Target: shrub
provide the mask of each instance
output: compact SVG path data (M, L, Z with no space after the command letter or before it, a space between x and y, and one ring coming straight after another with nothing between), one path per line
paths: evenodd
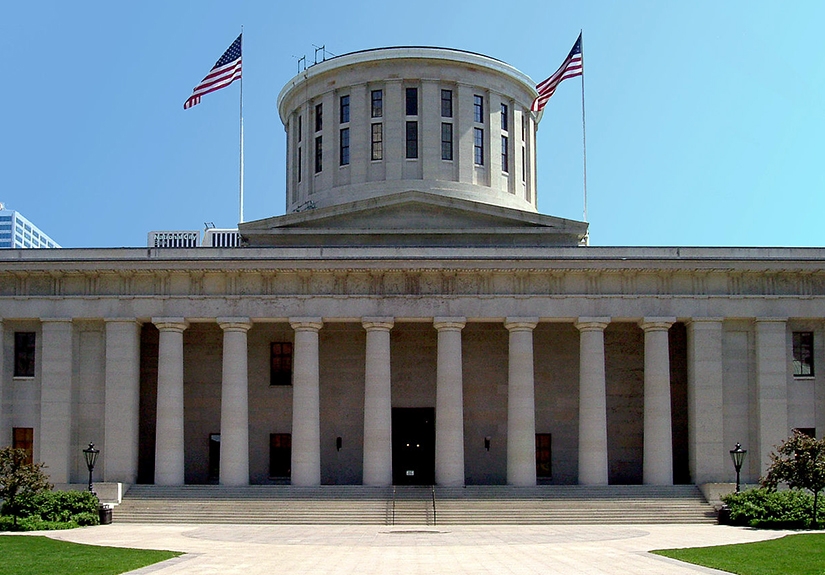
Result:
M99 502L95 495L86 491L52 491L40 493L27 493L18 497L15 506L19 520L18 530L29 530L60 529L91 525L96 525L100 522L98 510ZM12 527L8 527L5 520L0 523L0 530L13 530L13 524L13 520L8 522Z
M812 524L811 510L813 503L813 497L808 493L798 490L774 491L768 489L760 488L731 494L723 497L723 501L730 509L730 515L731 523L735 525L747 525L752 527L786 529L809 528ZM819 507L823 508L821 501Z

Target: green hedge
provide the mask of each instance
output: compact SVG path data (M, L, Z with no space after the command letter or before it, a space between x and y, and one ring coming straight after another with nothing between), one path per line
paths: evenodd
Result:
M774 491L762 488L732 494L722 497L723 502L730 508L730 520L732 524L761 528L792 529L811 528L811 511L813 504L813 496L807 492L799 490ZM820 496L818 516L825 517L825 509L824 498Z
M18 519L16 528L9 508L4 504L0 518L0 531L18 530L22 531L69 528L82 526L95 525L99 524L99 499L93 494L86 491L51 491L35 494L28 494L18 497L15 504L17 511Z

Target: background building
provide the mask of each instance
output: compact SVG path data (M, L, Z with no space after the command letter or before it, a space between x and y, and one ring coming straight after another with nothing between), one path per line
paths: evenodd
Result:
M6 209L4 205L0 202L0 248L60 248L58 244L18 212L13 210Z
M825 250L817 248L657 248L583 247L588 224L537 213L535 182L535 132L540 118L529 112L534 82L505 63L477 54L438 48L385 48L344 55L311 67L291 80L277 99L289 147L286 215L239 224L242 247L98 249L0 253L0 315L3 327L0 443L28 444L57 484L85 480L81 450L90 440L102 448L101 471L105 480L127 483L317 484L642 484L705 483L733 480L727 451L738 441L750 452L742 480L758 479L774 446L796 428L815 434L825 428L825 384L814 366L825 361Z

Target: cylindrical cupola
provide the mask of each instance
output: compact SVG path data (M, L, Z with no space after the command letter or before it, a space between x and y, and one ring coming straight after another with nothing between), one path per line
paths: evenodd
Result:
M509 65L486 56L453 49L422 47L397 47L361 51L339 56L310 67L298 74L283 88L278 99L278 110L287 134L286 213L324 207L414 190L527 211L536 212L535 141L537 118L529 109L536 94L533 80Z

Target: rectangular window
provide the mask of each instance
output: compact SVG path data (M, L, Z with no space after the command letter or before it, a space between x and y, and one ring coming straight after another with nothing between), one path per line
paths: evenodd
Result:
M801 434L814 439L816 438L816 428L796 428L792 431L798 432Z
M474 95L474 121L478 123L483 123L483 97L479 95Z
M277 342L271 343L270 350L270 386L288 386L292 384L293 344L288 342Z
M442 160L453 160L453 125L450 123L442 123L441 128L441 154Z
M418 115L418 88L406 88L406 116L414 116Z
M418 122L414 121L408 121L406 124L406 159L414 159L418 158Z
M508 105L501 103L501 129L504 131L508 131Z
M547 433L536 433L536 474L537 478L543 478L548 479L552 477L552 449L551 434Z
M298 148L297 171L297 181L300 183L302 180L302 148Z
M315 173L318 173L322 171L322 136L317 136L315 139Z
M371 93L371 117L378 118L383 116L383 94L382 90L372 90Z
M340 97L340 123L348 123L350 120L350 95L344 95Z
M794 332L792 336L793 354L793 375L797 377L806 377L814 375L813 338L813 332Z
M474 163L477 165L484 165L484 133L483 129L479 128L474 128Z
M302 141L302 116L300 115L298 116L297 135L297 141L300 142Z
M521 140L524 141L526 140L526 129L527 121L528 121L526 113L522 112L521 119Z
M501 166L503 172L509 172L509 161L508 140L508 136L501 136Z
M15 332L15 339L14 362L14 377L35 377L35 350L36 334L33 332Z
M315 107L315 131L318 132L322 130L323 126L323 104L317 104Z
M12 447L15 449L21 449L26 452L26 458L24 462L27 465L32 465L33 461L33 446L34 432L33 428L13 427L13 440Z
M343 166L345 165L349 165L350 161L350 147L349 128L344 128L340 130L339 165Z
M441 89L441 117L453 117L453 101L452 90Z
M270 478L289 478L291 475L291 434L285 433L272 433L270 436L270 453L269 474Z
M383 160L383 138L382 123L375 123L371 125L371 160Z

